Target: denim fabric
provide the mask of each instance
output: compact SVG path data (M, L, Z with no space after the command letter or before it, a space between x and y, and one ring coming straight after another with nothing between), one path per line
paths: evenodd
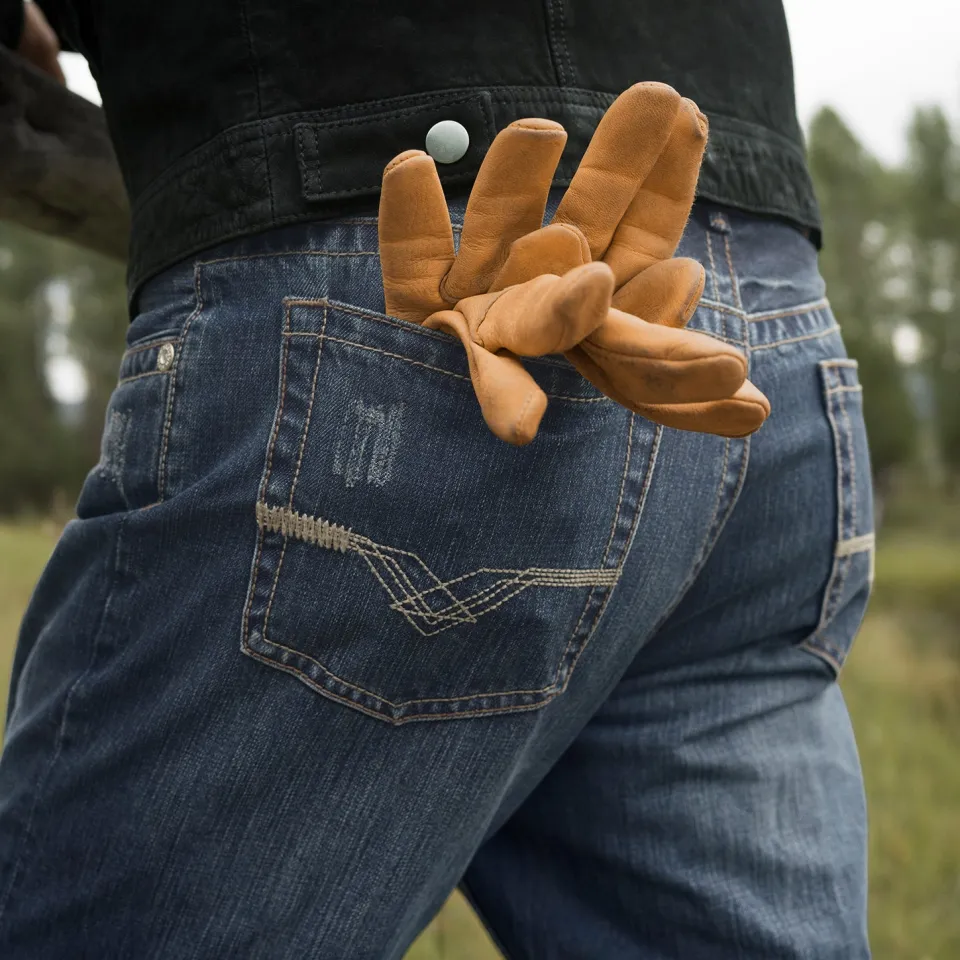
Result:
M855 744L837 678L868 599L873 548L870 475L857 376L824 296L813 246L790 226L698 205L680 251L705 263L708 286L691 326L743 348L774 413L751 440L728 440L655 427L602 397L560 357L528 364L551 399L538 439L525 449L499 443L483 425L457 341L385 315L373 217L290 227L227 245L168 271L144 288L106 421L102 455L33 597L17 650L0 781L0 954L5 960L396 959L460 882L509 958L843 958L865 958L865 809Z

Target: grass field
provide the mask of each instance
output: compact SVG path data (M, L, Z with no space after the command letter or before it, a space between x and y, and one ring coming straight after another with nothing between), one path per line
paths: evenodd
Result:
M858 735L867 786L871 823L871 932L876 960L960 960L960 541L952 524L939 530L888 533L880 540L874 601L844 674L843 684ZM52 527L33 524L0 525L0 677L8 672L20 614L56 536ZM494 960L499 956L462 899L455 897L411 949L407 960ZM0 688L0 707L6 695L5 679Z

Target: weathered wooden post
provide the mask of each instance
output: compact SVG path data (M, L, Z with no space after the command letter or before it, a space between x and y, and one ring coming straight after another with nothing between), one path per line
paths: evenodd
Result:
M101 108L64 88L21 58L0 46L0 218L70 241L121 260L126 260L130 225L129 204Z

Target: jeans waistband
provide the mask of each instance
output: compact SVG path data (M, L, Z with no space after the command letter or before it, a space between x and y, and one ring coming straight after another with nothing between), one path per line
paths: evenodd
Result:
M745 346L752 340L745 325L757 320L776 319L788 313L811 313L811 323L822 326L835 323L826 308L815 248L797 227L775 218L757 216L707 201L696 202L677 255L696 258L705 267L706 279L702 303L689 326ZM136 303L138 311L150 310L153 304L194 296L195 265L225 260L248 260L252 270L259 259L303 254L360 257L369 261L363 269L371 287L380 288L377 218L371 214L277 228L222 244L179 263L145 284ZM457 240L466 205L466 195L450 197L449 206ZM551 194L546 216L551 216L564 190L557 188Z

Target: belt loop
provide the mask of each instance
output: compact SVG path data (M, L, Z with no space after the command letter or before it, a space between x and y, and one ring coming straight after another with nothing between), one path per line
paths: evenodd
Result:
M720 206L711 205L708 212L707 246L714 298L738 313L743 309L740 295L739 282L733 262L732 240L734 232L730 214Z

